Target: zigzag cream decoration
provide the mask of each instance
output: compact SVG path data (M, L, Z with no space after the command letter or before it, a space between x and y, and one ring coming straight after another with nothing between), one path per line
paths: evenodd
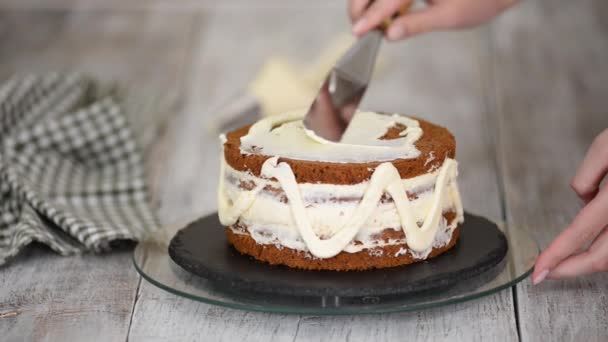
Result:
M411 209L410 202L397 169L390 162L382 163L377 167L372 175L363 197L354 213L338 232L329 239L323 240L318 237L313 230L305 209L295 177L288 163L278 163L278 156L266 160L262 167L261 176L268 179L273 178L277 179L286 195L295 224L304 242L312 255L319 258L330 258L341 252L354 238L377 206L384 192L389 192L396 206L409 248L418 252L424 251L431 247L437 234L442 213L442 205L444 196L450 196L456 210L458 220L463 221L463 210L456 182L448 182L457 175L457 161L447 158L441 168L437 177L431 206L421 227L417 223ZM251 190L241 192L235 202L231 203L224 192L225 165L223 160L220 173L220 184L218 193L219 215L221 223L226 226L234 225L244 211L250 208L265 185L261 183Z

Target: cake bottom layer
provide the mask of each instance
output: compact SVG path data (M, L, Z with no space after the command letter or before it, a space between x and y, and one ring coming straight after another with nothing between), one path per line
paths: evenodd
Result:
M453 231L450 241L444 246L432 249L429 255L425 258L417 258L409 252L402 253L409 250L407 244L397 244L367 249L354 253L342 252L335 256L327 259L314 258L307 252L297 250L272 244L259 244L248 234L237 234L227 227L225 230L229 243L242 254L251 256L258 260L274 265L283 265L294 268L312 270L351 271L393 267L410 264L435 257L445 252L454 246L458 239L460 226L457 226Z

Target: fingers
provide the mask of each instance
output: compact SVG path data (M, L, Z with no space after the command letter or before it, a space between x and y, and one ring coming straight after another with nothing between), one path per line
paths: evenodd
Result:
M452 26L454 23L454 17L449 15L449 7L437 5L421 10L415 12L409 13L394 20L389 27L386 33L388 40L399 40L419 34L435 30L445 29Z
M392 23L387 35L390 40L396 40L429 31L456 28L465 28L486 22L514 4L517 0L494 0L490 1L468 0L452 1L426 0L430 7L420 11L410 12L401 16ZM349 0L349 14L354 22L353 33L360 36L375 28L402 8L411 3L411 0L357 0Z
M553 269L548 275L549 278L553 279L573 277L585 275L597 272L603 272L608 271L608 234L607 225L587 251L567 258Z
M385 20L397 13L400 8L410 2L412 0L376 0L371 5L357 21L353 27L353 33L360 36L377 27Z
M597 195L599 185L608 172L608 129L597 136L588 151L584 159L571 183L573 190L587 203Z
M350 17L352 22L355 22L362 16L371 0L350 0L348 4L348 8L349 14Z
M553 269L565 259L573 254L583 246L594 239L608 222L608 188L604 188L599 194L579 212L573 221L549 246L537 259L532 279L533 283L537 284L543 280Z

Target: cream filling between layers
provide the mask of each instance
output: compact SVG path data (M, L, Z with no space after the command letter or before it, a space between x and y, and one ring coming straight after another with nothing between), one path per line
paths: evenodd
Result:
M438 171L410 179L401 179L397 170L391 163L380 164L374 171L369 181L353 185L309 184L298 184L288 163L278 163L278 157L267 159L262 168L261 178L234 170L222 160L218 198L220 220L224 226L231 226L239 220L248 227L251 236L259 243L263 244L278 240L280 244L290 248L309 251L313 256L320 258L333 257L342 251L355 252L363 249L406 242L416 257L425 258L433 247L441 247L448 242L457 223L463 221L463 210L456 181L457 171L457 161L448 158ZM396 240L385 242L371 237L390 227L403 229L407 241ZM361 201L338 203L315 204L314 197L324 198L359 197ZM263 190L267 185L282 189L288 200L287 204L272 196L264 194ZM254 181L255 187L250 190L240 189L238 185L224 182L228 175L246 181ZM452 208L457 214L457 219L448 225L441 214ZM417 193L418 198L411 200L407 197L407 192L415 193L424 187L432 190ZM386 191L392 197L393 202L381 203L380 199ZM354 245L355 240L363 243ZM270 181L274 177L278 182Z

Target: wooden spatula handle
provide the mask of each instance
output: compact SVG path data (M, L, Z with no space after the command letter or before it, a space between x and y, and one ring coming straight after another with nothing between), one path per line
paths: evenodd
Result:
M385 31L390 25L393 21L395 19L407 13L411 7L414 1L415 0L409 0L407 3L402 6L401 7L392 17L387 19L382 23L380 24L379 29L383 31ZM375 0L371 0L368 6L368 7L372 5L374 1Z

